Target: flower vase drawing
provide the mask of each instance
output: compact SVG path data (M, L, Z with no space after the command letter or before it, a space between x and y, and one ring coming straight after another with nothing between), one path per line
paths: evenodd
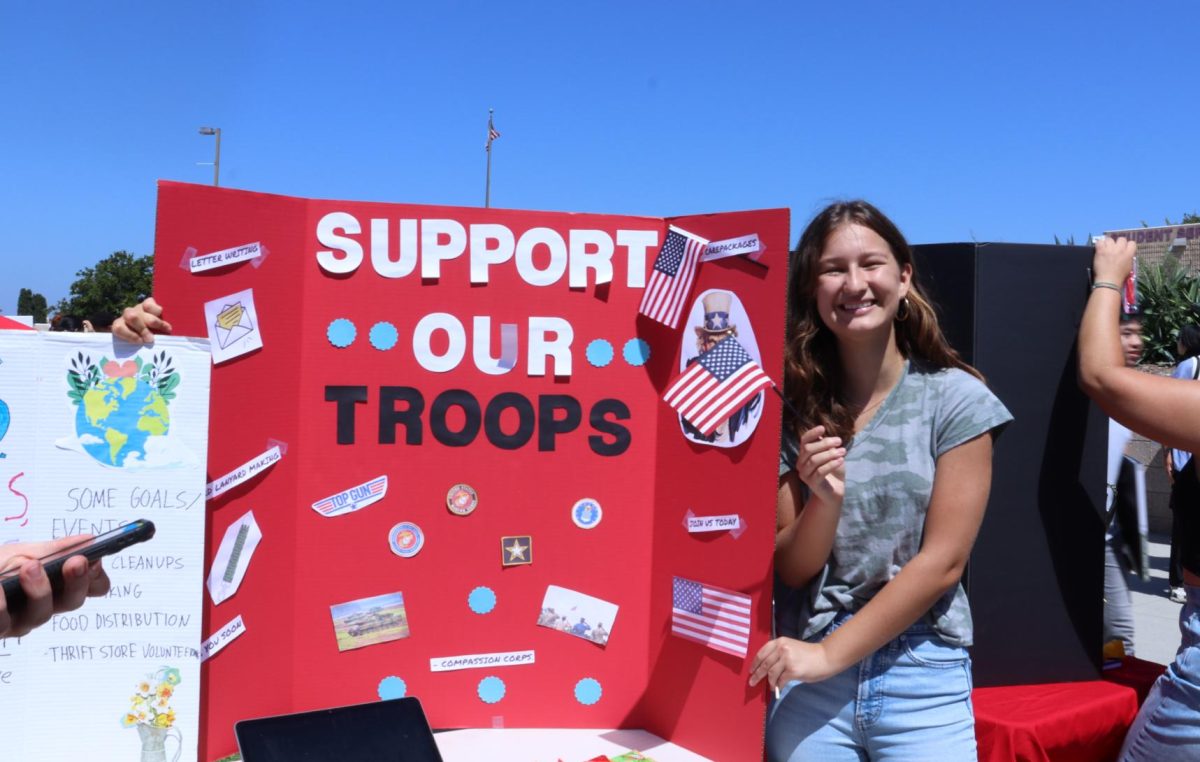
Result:
M176 727L176 714L170 703L176 687L181 681L180 671L176 668L163 666L138 683L134 694L130 700L130 709L121 717L121 724L125 727L136 727L141 741L141 762L168 762L166 742L169 737L177 743L175 753L169 762L178 762L182 752L182 734Z
M159 727L138 723L137 727L142 744L140 762L167 762L166 739L173 738L176 742L176 748L174 756L170 758L172 762L178 762L182 751L182 735L176 728Z

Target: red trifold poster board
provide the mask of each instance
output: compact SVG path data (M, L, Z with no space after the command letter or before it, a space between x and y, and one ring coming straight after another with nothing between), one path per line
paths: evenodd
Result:
M669 219L318 200L161 182L158 202L155 293L177 333L213 337L207 552L204 633L212 636L240 615L244 630L204 663L202 759L233 751L233 725L238 719L409 695L419 697L433 727L640 727L715 760L761 757L765 689L747 687L750 661L770 634L770 583L781 402L770 389L760 391L706 434L688 425L661 398L701 349L732 333L768 376L781 381L789 214L779 209ZM639 313L672 230L709 253L682 294L675 328ZM696 632L684 615L710 595L749 596L743 625L713 624L721 638L707 644L671 631Z

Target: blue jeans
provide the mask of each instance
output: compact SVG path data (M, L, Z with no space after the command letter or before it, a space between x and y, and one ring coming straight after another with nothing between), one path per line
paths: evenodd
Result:
M1134 625L1133 606L1127 578L1128 571L1118 552L1115 539L1106 539L1105 550L1104 599L1103 618L1103 643L1116 639L1122 640L1125 655L1134 656Z
M853 667L825 681L814 683L790 682L769 712L766 735L767 758L772 762L898 760L952 762L977 759L971 692L972 684L970 660L966 649L945 644L928 625L918 623ZM822 634L823 639L849 617L843 614Z
M1181 644L1175 659L1154 685L1139 712L1127 736L1119 758L1123 762L1171 762L1200 759L1200 587L1186 586L1187 600L1180 614Z

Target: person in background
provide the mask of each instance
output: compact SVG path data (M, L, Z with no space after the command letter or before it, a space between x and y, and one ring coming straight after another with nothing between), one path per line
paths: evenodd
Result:
M110 581L100 560L89 563L83 556L73 556L62 566L63 585L59 592L52 591L50 581L38 559L88 539L91 535L78 535L45 542L12 543L0 545L0 573L18 571L25 600L17 609L9 609L4 593L0 589L0 638L23 636L48 620L54 614L78 609L87 598L106 595L110 587Z
M114 317L111 313L103 312L97 312L90 316L90 318L82 321L84 332L111 333L114 321Z
M1124 453L1132 437L1132 431L1110 418L1108 445L1108 523L1106 528L1103 627L1103 641L1106 646L1106 658L1135 654L1133 606L1127 576L1139 564L1141 545L1138 530L1135 468L1139 466ZM1135 367L1140 360L1144 349L1141 314L1136 311L1122 312L1119 333L1123 356L1128 367ZM1107 646L1113 640L1120 641L1120 648Z
M52 332L79 332L83 330L82 322L76 317L69 315L57 315L51 320L49 330Z
M980 526L991 488L992 439L1012 415L946 343L932 306L916 285L912 253L900 230L876 208L861 200L827 206L808 226L791 258L786 355L786 396L794 410L784 428L777 507L776 572L776 637L753 657L750 685L764 681L781 693L766 722L766 752L769 760L895 759L976 760L968 647L972 642L971 616L960 578Z
M1200 384L1142 373L1127 366L1120 342L1118 314L1121 308L1121 285L1129 274L1137 246L1125 239L1103 239L1096 244L1093 265L1094 281L1080 328L1078 352L1080 386L1110 417L1146 437L1188 452L1200 451ZM1119 759L1123 762L1171 762L1200 759L1200 511L1183 511L1180 552L1186 601L1180 613L1181 644L1174 661L1152 687L1126 738Z
M1193 456L1192 452L1166 447L1164 459L1168 480L1171 486L1169 502L1172 513L1171 548L1168 569L1169 586L1168 595L1173 602L1182 603L1186 601L1179 551L1182 526L1182 510L1200 510L1200 484L1190 463ZM1185 325L1180 331L1176 347L1177 355L1182 359L1172 374L1175 379L1200 380L1200 325Z

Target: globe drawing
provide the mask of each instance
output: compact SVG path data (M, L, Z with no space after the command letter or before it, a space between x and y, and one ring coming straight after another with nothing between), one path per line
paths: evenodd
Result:
M148 382L132 376L102 378L84 393L76 415L76 432L85 451L102 464L118 467L129 465L131 458L144 461L146 443L149 436L162 436L167 434L170 424L167 402L156 388Z

